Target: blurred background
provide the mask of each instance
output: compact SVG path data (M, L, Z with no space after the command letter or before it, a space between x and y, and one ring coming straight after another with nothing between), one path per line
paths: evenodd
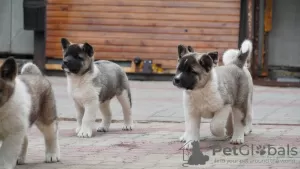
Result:
M0 50L1 60L11 55L16 57L20 64L33 60L47 75L63 75L60 64L62 57L62 52L60 44L60 38L65 37L75 43L87 42L94 46L96 52L95 60L104 59L113 61L121 65L129 75L131 79L146 80L170 80L175 70L177 61L177 44L191 45L197 52L216 51L220 52L220 63L222 63L222 53L229 48L238 48L242 41L246 38L253 40L254 46L251 68L252 75L257 84L289 86L299 86L300 80L300 36L298 32L300 25L300 1L294 0L212 0L187 0L181 1L171 0L46 0L2 0L0 8Z

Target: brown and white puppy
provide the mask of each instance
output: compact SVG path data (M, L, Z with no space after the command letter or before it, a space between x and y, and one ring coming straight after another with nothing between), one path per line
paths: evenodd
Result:
M5 169L13 169L16 164L24 164L28 145L27 132L28 128L35 124L44 135L45 143L45 162L55 162L59 161L60 155L60 150L58 140L58 126L55 100L52 88L50 83L42 74L35 64L29 63L24 65L21 71L21 75L17 75L17 64L14 58L10 57L5 60L0 69L0 140L2 141L2 145L0 149L0 166Z
M184 140L189 144L185 144L185 148L192 148L191 141L199 141L199 133L201 118L212 118L211 125L211 131L213 135L220 137L226 137L227 133L226 129L227 119L232 111L233 119L233 135L230 142L234 144L240 144L244 143L244 133L249 132L247 126L246 122L248 122L248 113L250 112L252 92L251 88L252 84L249 83L247 74L243 70L243 68L247 58L252 52L248 44L248 41L244 41L240 50L238 57L230 64L223 66L214 67L214 52L210 53L203 53L189 52L186 48L179 45L178 48L179 61L177 67L177 71L172 83L178 87L184 89L183 94L186 131L180 140Z
M250 85L249 88L250 91L248 92L250 93L249 98L249 113L247 113L248 117L245 119L249 120L246 122L245 130L245 133L243 134L247 135L252 131L253 107L252 103L253 95L253 80L250 72L248 69L251 65L251 60L252 52L253 48L252 43L250 40L245 40L244 43L245 46L248 46L250 52L248 56L245 64L243 68L243 69L247 76ZM222 57L223 59L223 64L226 65L232 64L235 60L236 59L238 58L240 51L239 49L229 49L225 51ZM228 136L232 136L233 132L232 115L231 113L228 118L226 129L227 129L227 134ZM214 62L214 67L219 66L219 61L217 52L215 55L211 55L211 53L210 54ZM187 48L189 52L197 52L190 46L187 47Z

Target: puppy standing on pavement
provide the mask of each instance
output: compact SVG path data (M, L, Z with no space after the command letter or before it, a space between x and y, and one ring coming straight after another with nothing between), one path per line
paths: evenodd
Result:
M250 72L249 69L251 66L251 60L252 52L253 48L252 43L250 40L245 40L244 43L245 46L248 46L250 52L248 56L245 64L243 68L244 71L247 76L249 85L249 107L249 111L247 114L248 117L246 118L245 135L248 135L252 130L253 109L253 80ZM231 64L238 58L239 54L240 51L237 49L229 49L225 51L222 57L223 63L225 65L227 65ZM227 129L228 135L230 135L231 136L233 131L232 127L232 123L227 123ZM232 121L232 115L230 114L229 118L229 122Z
M4 61L0 69L0 140L2 141L2 145L0 149L0 169L13 169L17 163L20 164L24 164L28 145L27 132L28 128L34 123L43 134L45 139L46 151L46 162L55 162L59 161L60 155L60 150L58 140L58 126L55 101L53 91L50 83L42 74L36 65L29 63L24 65L21 71L21 75L17 76L17 65L15 60L11 57Z
M215 67L214 62L217 52L205 53L188 52L190 51L182 45L178 46L179 61L176 74L173 80L173 84L178 87L184 89L183 93L185 120L185 134L180 138L188 143L184 147L188 149L192 148L191 141L199 141L199 133L201 118L212 118L211 125L211 131L213 135L220 137L226 137L227 133L226 129L227 125L227 119L232 111L233 121L233 135L230 142L234 144L240 144L244 143L244 133L248 133L250 132L246 122L249 122L248 117L250 110L252 99L250 99L251 93L250 89L253 84L249 83L247 75L244 71L243 68L247 58L252 52L248 42L251 41L245 40L242 45L237 58L228 65Z
M124 125L123 130L131 130L133 126L131 107L132 106L131 99L131 95L127 76L120 66L112 62L103 60L94 62L94 51L92 46L87 43L80 44L70 43L66 38L62 38L61 43L63 50L63 55L64 57L62 65L62 69L66 72L68 85L68 93L73 99L77 112L77 125L76 132L79 137L91 137L92 135L93 124L95 123L97 113L102 113L102 121L100 127L96 130L105 132L108 131L111 122L112 116L110 108L110 100L116 96L122 107L124 118Z

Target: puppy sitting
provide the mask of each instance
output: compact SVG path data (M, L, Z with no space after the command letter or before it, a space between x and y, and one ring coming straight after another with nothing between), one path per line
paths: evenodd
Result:
M36 65L29 63L25 64L21 70L21 75L17 76L17 62L11 57L4 61L0 69L0 139L3 143L0 149L0 168L9 169L13 169L17 163L20 164L24 164L28 145L27 132L28 129L34 122L38 128L44 135L46 148L46 162L55 162L59 161L60 155L60 150L58 140L58 126L56 108L54 94L50 83L42 74Z
M213 135L220 137L225 137L227 132L226 131L227 119L232 111L233 119L233 135L230 142L234 144L240 144L244 143L244 135L246 123L248 117L249 109L251 104L250 95L252 95L252 91L250 89L253 84L249 83L247 75L243 70L243 68L247 58L251 52L247 41L244 41L240 50L239 55L234 61L227 65L214 67L214 62L217 52L205 53L200 53L190 52L183 45L179 45L178 48L179 61L177 67L177 71L172 83L178 87L184 89L183 93L185 120L185 134L180 138L190 143L194 141L199 141L199 133L201 118L212 118L211 125L211 131ZM189 149L192 148L192 144L186 144L185 148Z
M96 131L103 132L108 131L111 121L112 116L110 108L110 100L116 96L122 107L124 118L124 125L123 130L132 130L133 124L131 108L132 104L131 99L131 94L129 86L129 82L126 74L120 66L112 62L103 60L94 62L94 49L90 44L86 43L80 44L70 43L66 38L62 38L61 43L63 50L63 57L62 69L66 72L68 85L68 92L74 101L77 112L77 125L76 132L79 137L91 137L92 135L93 124L95 123L97 113L102 113L102 121L100 126Z

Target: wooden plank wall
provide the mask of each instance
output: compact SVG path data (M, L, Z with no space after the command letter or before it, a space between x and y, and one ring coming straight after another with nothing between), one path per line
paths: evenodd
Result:
M171 0L48 0L47 19L47 35L46 54L48 58L62 58L62 53L60 43L60 37L66 37L75 42L82 42L86 41L94 46L96 53L96 59L120 60L132 59L137 56L146 59L153 59L155 63L161 63L164 68L175 68L177 56L177 45L180 44L192 45L197 51L206 51L217 50L221 53L228 48L237 48L239 28L240 0L187 0L183 1Z

